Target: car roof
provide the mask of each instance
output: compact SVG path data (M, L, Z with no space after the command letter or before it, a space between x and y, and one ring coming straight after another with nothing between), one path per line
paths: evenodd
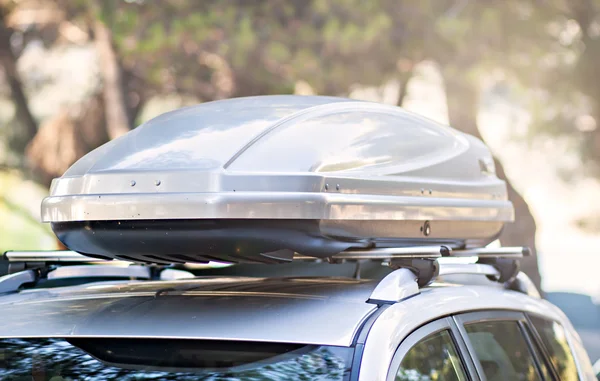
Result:
M280 342L349 346L362 323L378 306L365 302L377 282L347 278L289 277L285 278L204 277L177 281L131 282L99 282L76 286L28 290L0 297L0 308L4 310L0 327L0 337L115 337L205 339Z
M4 311L0 328L0 337L110 337L204 339L296 343L322 345L351 346L360 327L378 306L367 302L378 281L338 277L273 277L265 278L220 276L170 281L106 281L66 287L32 289L0 297L0 308ZM440 283L421 290L421 295L411 298L416 317L428 315L419 311L447 305L445 311L453 304L450 295L462 295L463 300L473 293L473 309L477 309L477 300L489 296L494 300L486 300L485 308L514 309L519 305L529 306L542 302L523 294L491 286L477 286L477 292L470 286ZM508 298L498 298L498 292L510 294ZM457 313L468 306L461 305Z

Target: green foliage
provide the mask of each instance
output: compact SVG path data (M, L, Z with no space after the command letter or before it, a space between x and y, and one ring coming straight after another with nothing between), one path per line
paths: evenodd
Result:
M0 221L4 221L0 226L0 253L7 250L52 249L56 249L56 242L48 225L41 225L37 220L37 216L31 215L30 209L26 206L39 202L45 191L32 183L24 183L22 177L12 172L0 172Z
M110 25L117 50L125 67L144 80L151 93L178 93L206 100L223 97L257 94L290 92L297 80L306 81L320 93L344 93L355 83L379 85L383 81L395 75L395 64L400 46L392 36L393 20L378 1L366 2L357 0L313 1L256 0L252 1L226 0L188 1L173 0L161 2L159 7L152 1L110 1L108 5L94 8L99 20ZM233 85L219 87L218 82L225 74ZM112 14L107 18L106 11L110 7Z
M110 26L120 59L125 69L143 82L146 95L175 93L204 100L247 95L291 92L297 81L307 82L319 94L346 94L354 84L379 86L389 80L403 76L406 70L423 60L432 60L438 63L444 76L458 78L476 89L496 71L520 93L519 101L533 112L530 136L561 135L572 137L584 160L591 164L600 163L600 132L583 132L577 128L577 118L587 113L600 125L600 88L592 78L600 78L600 4L593 0L521 0L467 1L445 0L402 1L394 0L167 0L159 2L144 0L108 0L104 1L58 0L72 18L93 16Z

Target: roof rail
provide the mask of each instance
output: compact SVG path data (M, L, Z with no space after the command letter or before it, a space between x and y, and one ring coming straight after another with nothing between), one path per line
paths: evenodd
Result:
M371 295L370 301L374 303L394 303L418 292L419 288L427 285L438 277L453 274L474 274L483 275L496 282L505 284L508 288L535 296L539 293L529 278L519 272L519 258L530 255L529 249L524 247L477 248L471 249L452 249L446 246L417 246L411 247L377 248L344 251L326 258L315 258L296 254L293 259L317 261L325 259L332 263L341 263L347 261L379 261L397 270L390 274L380 282ZM73 277L123 277L143 279L161 279L160 273L174 267L162 265L141 266L128 262L101 259L90 257L71 251L10 251L3 254L3 259L9 263L9 276L0 277L0 292L16 291L24 284L35 283L41 279L53 279ZM437 258L447 258L478 257L477 264L439 264ZM192 273L184 272L168 275L172 277L189 277ZM102 266L73 266L77 264L102 264ZM57 267L67 265L63 268Z
M33 283L37 281L38 277L37 273L33 270L25 270L14 274L10 274L0 277L0 294L16 291L22 286L29 283Z
M115 278L169 280L188 278L195 276L190 272L178 269L173 266L146 266L124 261L99 259L87 256L71 251L8 251L0 259L8 263L8 275L0 274L0 294L17 291L23 286L29 284L35 284L42 280L53 280L75 278ZM94 263L99 266L89 266Z
M441 245L439 254L443 257L463 258L468 257L478 257L477 263L468 264L438 263L436 255L421 257L413 255L394 254L389 256L388 265L397 269L384 278L376 287L367 302L378 304L386 304L395 303L419 293L419 289L429 284L441 276L464 274L484 276L493 281L503 284L505 288L517 291L535 297L541 296L533 283L525 273L520 272L519 258L530 255L530 249L523 247L479 248L475 249L453 250Z
M367 302L380 305L383 304L393 304L419 294L420 291L418 275L407 268L400 268L387 275L383 280L381 280L371 294ZM499 281L502 273L492 265L482 264L439 264L439 276L455 275L459 274L482 275L493 281ZM502 284L505 288L523 293L536 298L541 297L539 292L529 277L524 272L519 272L513 278Z

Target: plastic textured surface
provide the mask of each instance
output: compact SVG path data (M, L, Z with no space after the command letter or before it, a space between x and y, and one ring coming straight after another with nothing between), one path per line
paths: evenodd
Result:
M445 244L451 247L480 247L496 239L505 223L514 219L513 207L507 199L505 183L495 176L490 152L481 141L450 128L392 106L341 98L294 96L263 96L211 102L166 113L144 124L127 134L96 149L78 161L60 178L53 181L50 194L42 203L42 218L52 226L60 240L70 249L90 255L148 262L200 262L211 260L238 262L289 262L293 251L306 255L324 257L352 248Z

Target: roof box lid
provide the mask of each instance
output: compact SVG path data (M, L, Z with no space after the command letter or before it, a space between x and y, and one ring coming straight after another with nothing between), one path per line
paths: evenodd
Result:
M475 138L397 107L343 98L287 95L240 98L211 102L174 111L158 116L127 134L98 148L79 160L61 177L53 181L49 197L42 203L42 219L60 228L70 223L153 221L224 220L263 220L318 221L321 234L324 221L468 221L491 223L494 227L478 236L485 241L498 234L503 223L513 219L512 205L507 200L505 183L495 176L492 156L486 146ZM346 227L334 232L331 226L330 236L342 235L345 239L356 234L368 240L379 233L353 232ZM465 238L471 233L465 232L453 234Z

